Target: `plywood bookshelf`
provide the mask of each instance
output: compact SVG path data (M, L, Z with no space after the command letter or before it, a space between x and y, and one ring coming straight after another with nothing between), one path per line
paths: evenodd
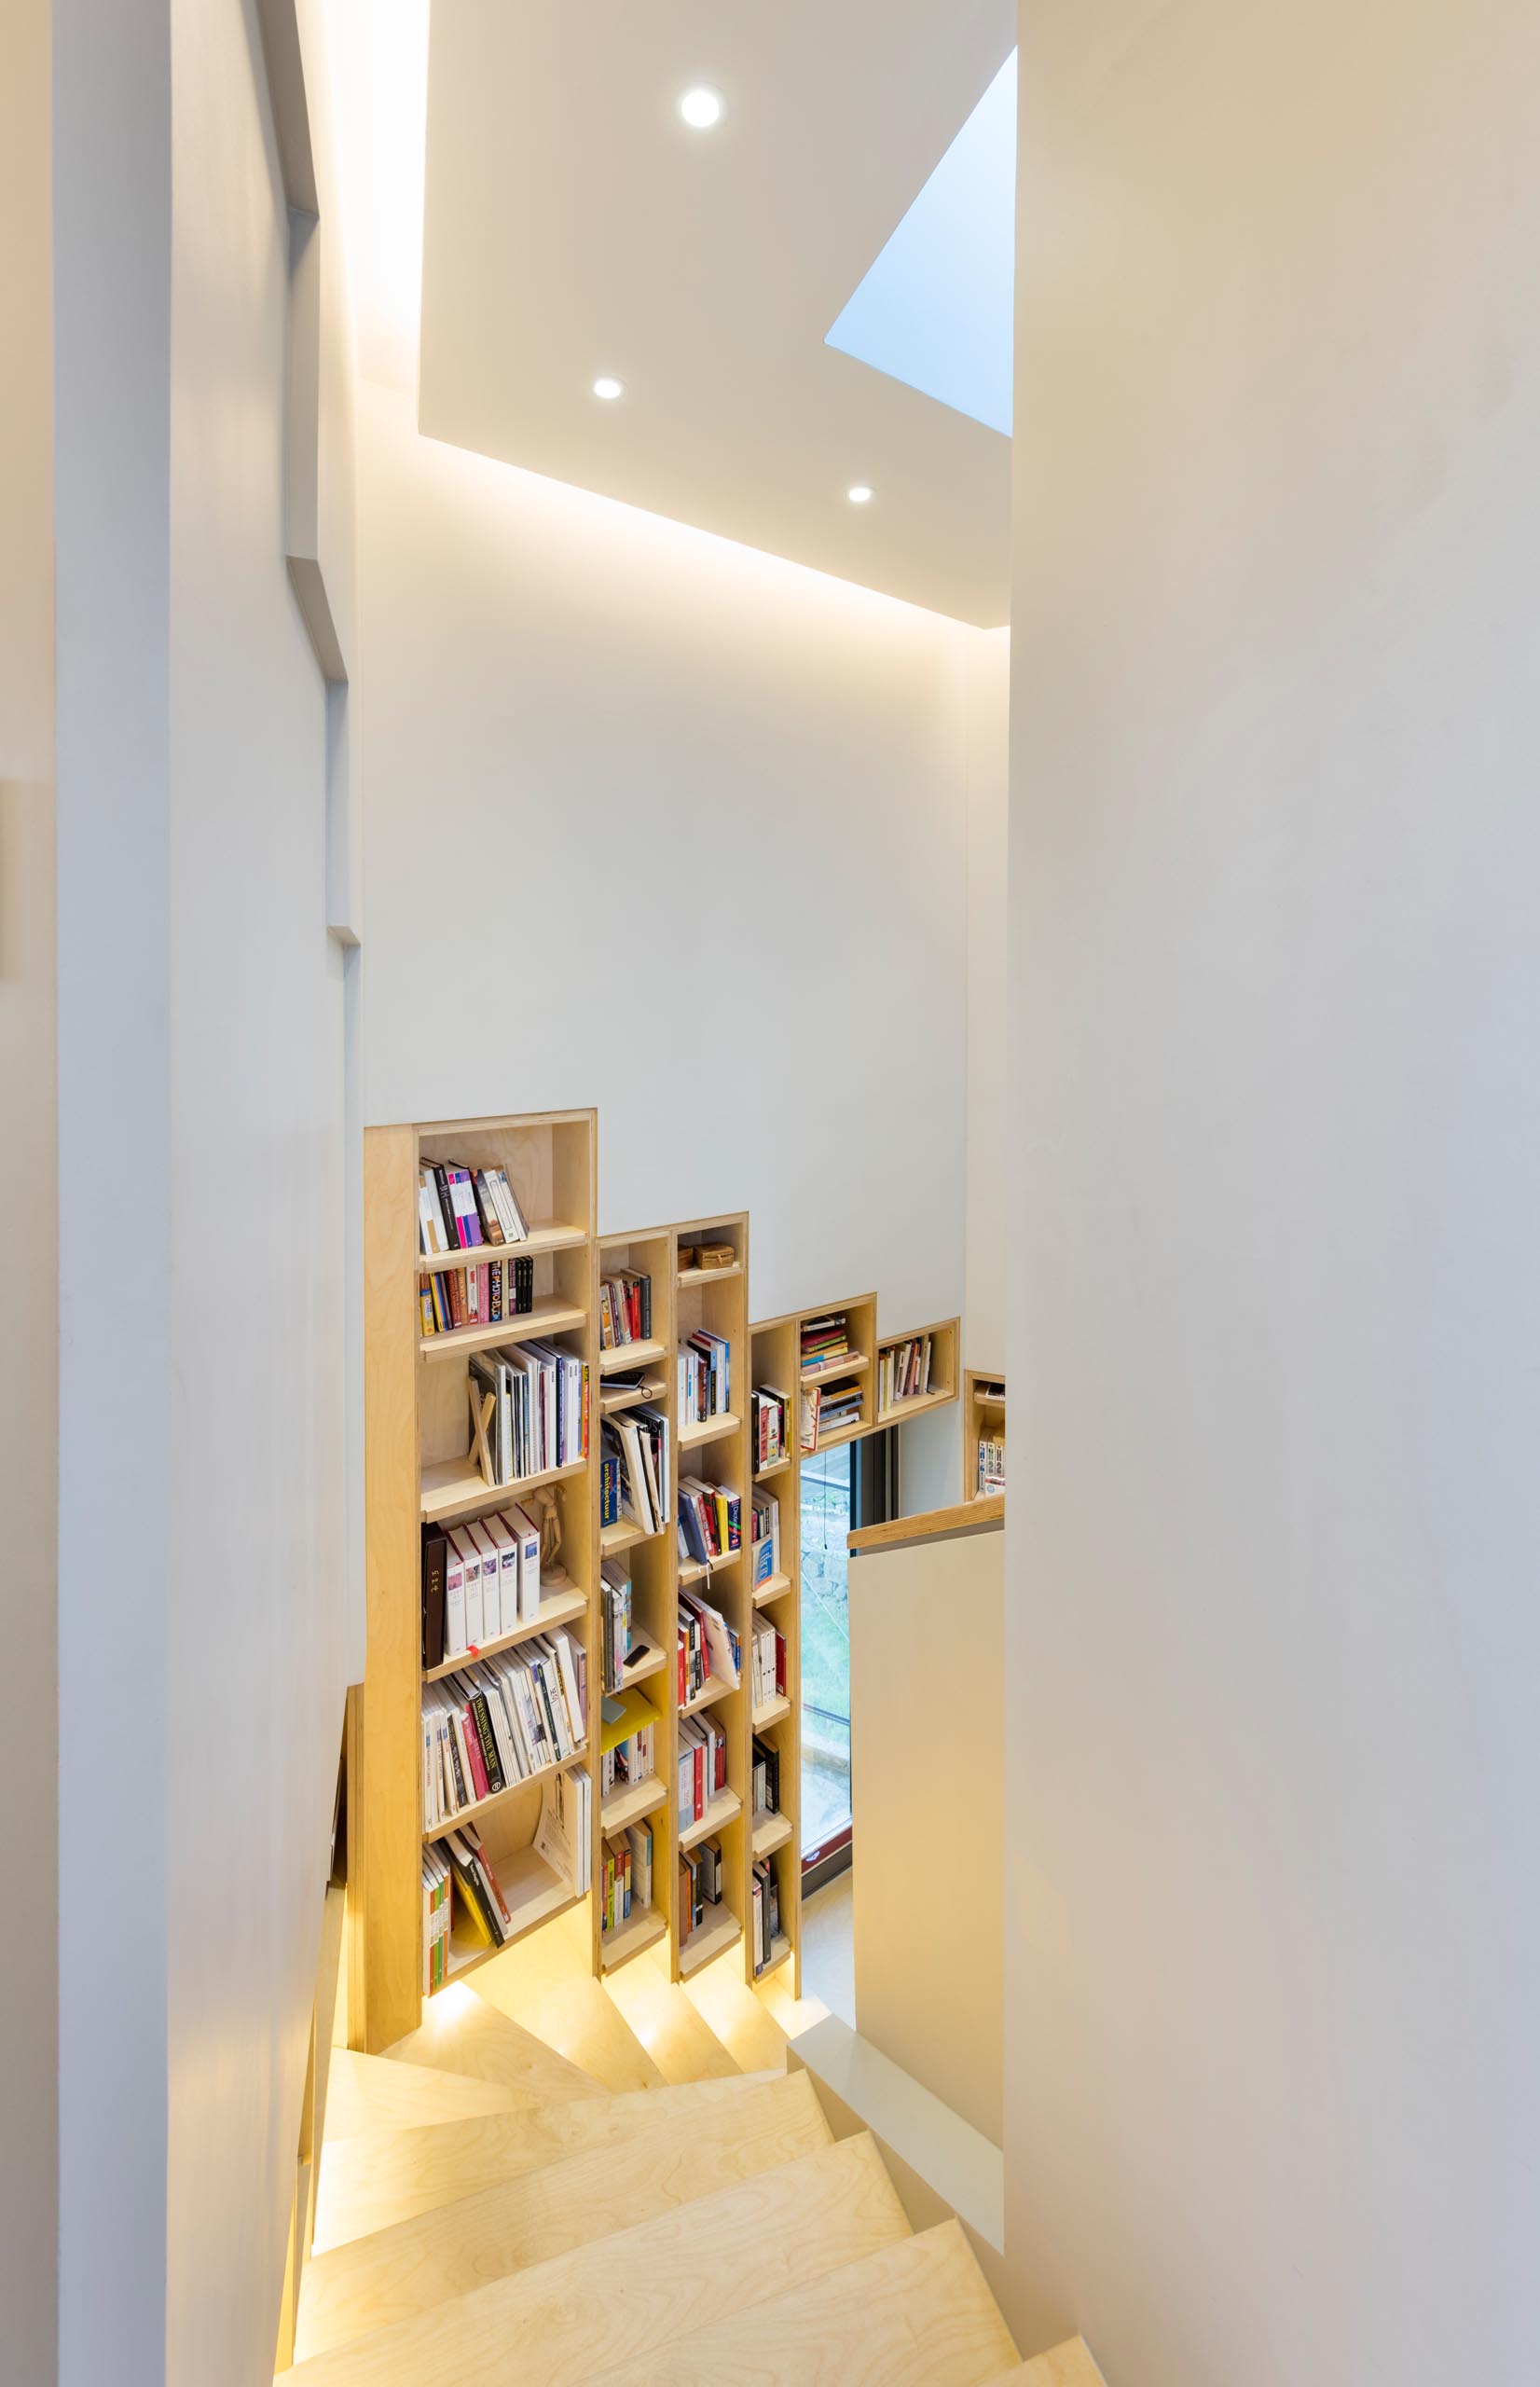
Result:
M674 1895L667 1808L677 1731L674 1659L677 1627L674 1500L679 1467L675 1364L675 1237L669 1227L605 1235L597 1246L596 1305L602 1278L629 1269L650 1279L651 1332L644 1340L600 1352L601 1412L613 1421L637 1405L657 1409L668 1421L670 1497L661 1532L648 1536L629 1518L600 1530L601 1556L622 1565L631 1577L633 1646L642 1653L626 1673L626 1687L638 1689L654 1712L654 1775L651 1784L632 1786L596 1806L594 1879L600 1884L604 1838L645 1821L653 1835L652 1901L609 1931L603 1926L602 1899L597 1889L593 1908L593 1958L595 1972L612 1972L671 1933ZM619 1376L639 1376L634 1390L616 1384Z
M939 1407L956 1402L958 1395L958 1362L960 1318L955 1318L926 1327L914 1329L905 1335L883 1337L876 1345L876 1424L879 1429L900 1425ZM905 1345L923 1341L929 1338L930 1362L927 1390L885 1400L883 1395L884 1360L890 1354L896 1353Z
M988 1439L1005 1442L1006 1383L1004 1374L969 1368L964 1373L962 1405L962 1496L965 1501L989 1496L980 1485L980 1444Z
M787 1712L749 1724L751 1784L752 1743L756 1733L776 1749L779 1759L781 1828L773 1815L749 1814L749 1834L754 1856L770 1864L776 1879L780 1930L769 1963L757 1976L761 1980L782 1971L791 1994L801 1995L801 1824L800 1390L801 1387L800 1317L793 1315L763 1322L751 1328L751 1386L781 1394L786 1403L787 1456L754 1469L754 1482L778 1504L778 1543L762 1578L750 1584L754 1614L769 1618L786 1639ZM746 1944L746 1978L756 1979L753 1947ZM751 1431L750 1458L757 1455Z
M875 1365L877 1297L872 1293L795 1313L798 1336L794 1381L798 1390L797 1445L804 1456L856 1439L875 1429ZM826 1317L843 1320L848 1350L835 1358L805 1363L803 1357L803 1336ZM829 1427L819 1417L810 1437L804 1417L813 1396L845 1395L853 1390L859 1394L859 1411L846 1423Z
M584 1110L526 1116L423 1123L366 1130L364 1140L365 1449L367 1655L357 1736L360 1785L354 1918L363 1939L360 2012L351 2018L353 2043L377 2052L419 2024L422 1995L421 1848L433 1833L424 1826L420 1725L424 1674L440 1680L453 1665L425 1669L421 1635L421 1526L486 1515L520 1499L543 1518L543 1614L528 1630L559 1622L593 1659L598 1560L597 1430L591 1419L587 1455L513 1484L486 1482L473 1449L468 1365L470 1352L534 1336L553 1340L583 1359L597 1392L596 1114ZM419 1292L425 1281L464 1258L419 1252L418 1169L429 1160L505 1168L532 1230L516 1252L533 1259L535 1312L467 1331L426 1335ZM461 1819L475 1821L520 1931L573 1904L580 1894L532 1847L545 1786L557 1773L594 1774L598 1671L590 1662L583 1747L562 1765L483 1801ZM494 1952L451 1939L451 1979ZM524 1626L500 1642L510 1648L528 1635Z

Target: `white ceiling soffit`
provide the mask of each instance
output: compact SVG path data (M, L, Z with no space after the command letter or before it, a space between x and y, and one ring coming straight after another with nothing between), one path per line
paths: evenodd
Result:
M434 0L431 26L419 398L422 432L987 628L1008 619L1011 447L1001 434L827 345L826 336L1013 48L1014 0ZM724 112L712 131L692 131L677 113L681 92L702 83L721 93ZM609 405L591 394L597 376L618 377L626 393ZM872 488L870 504L847 502L854 485Z

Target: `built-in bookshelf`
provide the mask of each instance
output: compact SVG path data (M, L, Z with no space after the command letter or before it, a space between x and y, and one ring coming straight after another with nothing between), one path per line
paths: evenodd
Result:
M584 1111L371 1128L364 1137L365 1447L367 1659L351 1759L359 1804L352 1992L359 2005L353 2043L378 2050L417 2026L423 1998L550 1916L590 1896L597 1800L598 1375L595 1113ZM454 1634L433 1621L427 1585L434 1552L453 1555L459 1544L478 1554L488 1574L486 1600ZM477 1849L496 1886L498 1931L492 1936L458 1866ZM493 1581L494 1552L516 1537L531 1563L517 1590ZM425 1725L425 1712L449 1717L451 1749ZM561 1690L559 1719L544 1704ZM453 1277L454 1309L441 1297Z
M876 1423L879 1428L900 1425L936 1408L957 1400L960 1319L954 1318L901 1336L882 1338L876 1345Z
M1006 1383L1004 1375L969 1368L964 1373L962 1401L962 1495L965 1501L1004 1492Z
M779 1975L793 1997L801 1995L801 1746L800 1453L801 1320L784 1316L750 1329L750 1456L754 1492L772 1508L769 1530L752 1542L750 1557L750 1596L755 1622L770 1622L784 1639L785 1711L750 1713L749 1828L752 1862L767 1868L776 1888L777 1926L765 1962L754 1943L752 1902L745 1970L750 1981ZM773 1810L755 1809L756 1742L774 1753L778 1778Z
M876 1295L871 1294L798 1314L796 1320L799 1444L802 1455L810 1455L873 1431L875 1426Z
M746 1213L684 1223L674 1229L675 1315L673 1336L676 1405L680 1420L679 1490L694 1522L678 1524L674 1538L677 1588L674 1766L669 1810L673 1904L669 1943L672 1978L685 1980L731 1950L744 1948L750 1871L745 1818L749 1742L748 1675L750 1636L748 1414L749 1359L748 1327L749 1222ZM698 1746L701 1769L719 1747L724 1781L704 1781L700 1813L682 1822L681 1768L694 1765Z
M675 1236L670 1228L606 1235L597 1246L596 1306L600 1327L599 1383L601 1499L607 1443L612 1453L639 1418L663 1421L667 1438L659 1507L649 1515L636 1513L646 1502L631 1499L627 1513L600 1524L600 1647L607 1578L622 1574L630 1586L631 1650L618 1684L600 1687L600 1796L595 1824L594 1967L611 1973L672 1932L674 1886L668 1808L677 1706L674 1693L676 1621L675 1505L680 1463L675 1391ZM653 1773L603 1791L604 1757L637 1742L633 1726L651 1724ZM603 1890L607 1843L626 1847L632 1858L630 1914L606 1918ZM632 1458L618 1452L623 1494ZM643 1899L640 1869L650 1850L650 1878Z

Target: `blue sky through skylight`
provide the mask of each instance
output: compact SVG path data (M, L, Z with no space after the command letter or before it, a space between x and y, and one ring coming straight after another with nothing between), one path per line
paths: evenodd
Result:
M1012 426L1013 268L1016 124L1016 55L1012 52L829 332L826 343L1008 435Z

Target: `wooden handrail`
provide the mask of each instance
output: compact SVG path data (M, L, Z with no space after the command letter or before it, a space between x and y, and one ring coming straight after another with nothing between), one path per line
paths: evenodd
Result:
M1004 1494L978 1498L952 1507L895 1519L852 1531L846 1540L850 1553L859 1554L971 1534L1004 1525Z

